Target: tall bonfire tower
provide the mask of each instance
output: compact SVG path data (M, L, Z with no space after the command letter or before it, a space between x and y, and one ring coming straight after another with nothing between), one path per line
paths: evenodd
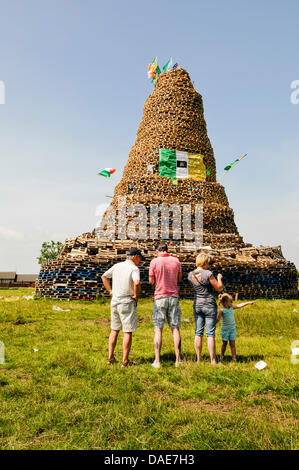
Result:
M103 218L101 229L66 240L56 260L43 263L36 286L37 292L44 296L59 298L93 300L97 293L105 294L100 277L112 264L124 260L130 246L139 246L146 258L141 267L142 295L152 294L152 288L148 282L148 268L150 261L155 255L155 248L161 237L166 239L170 253L178 257L182 263L184 275L180 291L182 297L192 297L192 291L187 280L187 273L194 268L196 255L202 250L206 250L215 257L212 269L215 273L222 272L226 292L238 294L240 298L297 298L297 274L295 265L284 258L280 246L274 247L254 246L244 243L235 224L233 211L229 206L224 187L216 181L216 167L213 149L207 134L201 95L195 90L185 69L172 70L164 73L157 79L154 91L147 99L135 143L132 147L120 183L116 186L113 199ZM186 220L183 216L183 207L191 208L190 230L196 228L196 207L201 207L202 233L201 245L186 239ZM182 208L181 216L173 210L174 205ZM169 208L170 218L164 211Z

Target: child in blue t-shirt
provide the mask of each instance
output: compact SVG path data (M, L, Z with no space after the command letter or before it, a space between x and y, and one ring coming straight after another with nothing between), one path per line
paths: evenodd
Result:
M233 305L233 299L231 295L225 293L219 295L219 301L223 308L219 309L217 318L217 322L222 318L221 330L221 334L222 344L221 351L220 360L223 360L228 341L229 341L232 355L232 361L236 361L236 348L235 344L236 336L236 331L234 313L234 309L245 307L245 306L254 304L254 302L247 302L235 305Z

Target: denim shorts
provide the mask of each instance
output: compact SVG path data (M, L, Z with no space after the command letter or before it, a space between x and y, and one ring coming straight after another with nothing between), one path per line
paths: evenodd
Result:
M215 333L217 316L217 306L209 305L195 305L193 308L194 317L195 321L195 336L203 336L204 332L204 327L206 324L206 337L215 337Z
M231 341L229 340L235 341L236 339L236 329L234 326L233 328L227 329L222 328L221 331L221 339L224 341Z
M166 318L168 323L171 328L179 328L181 324L181 311L179 303L179 298L174 296L165 297L159 298L154 300L153 311L153 320L154 326L159 328L163 328L165 323Z

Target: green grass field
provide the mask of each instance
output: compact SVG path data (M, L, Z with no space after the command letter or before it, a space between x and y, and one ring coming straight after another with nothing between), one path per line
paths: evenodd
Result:
M47 299L29 300L13 298L31 294L32 289L0 290L0 321L0 339L5 345L5 363L0 366L0 449L75 449L136 450L263 449L298 449L298 376L299 366L291 363L291 343L298 338L299 300L257 300L253 306L236 311L238 363L230 363L230 349L222 366L210 366L208 358L206 340L204 344L204 361L200 364L195 363L194 342L194 323L192 315L192 300L182 300L182 355L185 363L179 368L175 368L171 331L166 326L164 331L161 369L152 369L151 364L154 357L151 299L142 299L138 305L139 327L133 338L131 357L138 365L122 370L119 364L106 366L109 331L109 303L106 299L89 303L56 301ZM266 369L259 371L253 365L262 359L268 364ZM120 334L115 356L121 361L122 338ZM72 310L69 312L53 311L53 305ZM216 336L218 355L221 343L218 326Z

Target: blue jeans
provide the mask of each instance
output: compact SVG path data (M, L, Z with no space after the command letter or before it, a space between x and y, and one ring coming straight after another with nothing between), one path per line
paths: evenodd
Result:
M194 305L193 310L195 322L195 336L203 336L204 332L204 327L206 324L206 337L215 337L215 333L217 316L217 306L209 305Z

